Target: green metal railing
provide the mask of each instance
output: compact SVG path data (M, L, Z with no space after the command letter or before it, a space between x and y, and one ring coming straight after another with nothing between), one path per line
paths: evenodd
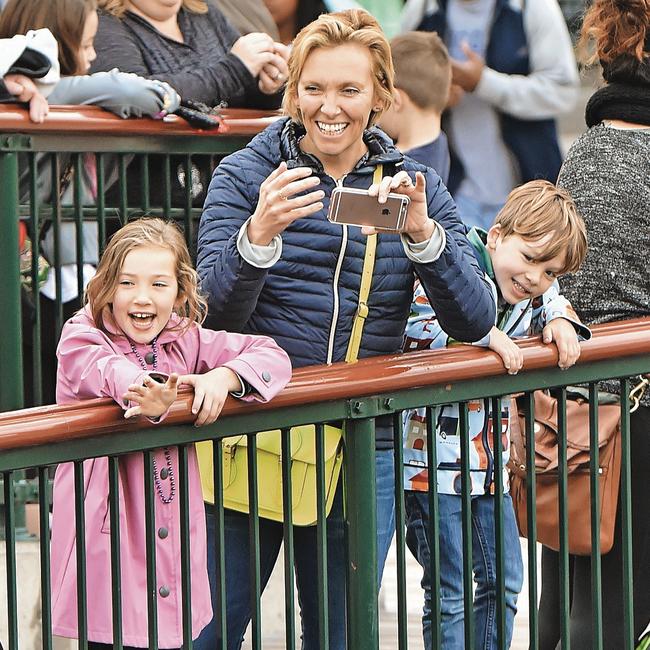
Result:
M42 488L47 466L63 462L75 462L77 521L83 521L83 459L107 455L111 464L109 494L113 548L114 626L116 645L120 635L120 600L119 541L117 485L117 459L125 453L145 453L145 494L154 495L151 449L176 444L181 451L180 499L187 499L187 457L193 443L208 436L214 441L233 434L249 434L249 461L254 459L255 432L262 427L283 430L284 460L289 456L288 426L343 419L346 424L344 495L348 561L348 648L378 648L378 615L376 575L376 523L373 505L375 498L374 451L374 420L389 414L395 418L397 443L401 427L403 410L426 406L432 422L436 406L453 401L461 402L461 435L467 432L467 401L490 396L498 414L498 402L512 392L585 383L595 390L597 380L636 375L650 371L650 322L626 322L598 327L593 341L584 344L583 361L567 371L558 371L554 349L531 341L524 348L525 367L532 368L516 377L505 375L495 354L474 349L424 352L361 361L352 367L342 364L297 370L289 387L270 404L254 406L230 403L216 424L200 429L190 426L190 396L182 395L164 424L124 423L120 408L100 399L65 407L51 407L0 414L0 472L4 478L6 543L9 634L4 648L20 649L16 608L18 585L15 567L14 472L29 468L36 468ZM634 647L631 598L630 457L629 401L622 399L622 449L621 502L623 520L625 619L621 622L627 650ZM466 442L463 451L463 532L466 648L473 641L472 612L472 547ZM408 648L406 605L408 595L404 569L403 494L400 484L401 445L396 446L398 560L398 648ZM561 632L563 648L569 648L568 623L568 536L565 450L559 470L560 488L559 512L564 514L560 537ZM324 561L327 547L324 484L320 479L317 498L320 515L318 526L319 578L315 587L321 596L321 647L327 648L326 571ZM284 525L287 626L287 647L295 647L291 527ZM47 534L41 536L43 648L51 648L51 603L48 578L49 551ZM536 614L537 559L535 545L528 545L530 648L538 648L538 624ZM252 648L264 647L261 620L258 547L251 544L251 571L255 604L252 626ZM497 624L501 640L506 632L503 580L503 521L497 507L496 526L499 584ZM148 579L155 585L153 500L147 503ZM435 485L432 481L429 493L432 508L431 535L439 544ZM290 464L283 460L285 513L289 511L291 488ZM46 530L50 499L47 493L38 493L42 530ZM78 572L82 577L85 564L83 528L78 528ZM149 606L151 647L156 647L155 597ZM180 514L186 549L193 543L188 537L188 511L186 503ZM91 593L86 601L80 598L79 628L83 634ZM215 485L221 485L220 445L215 447ZM191 648L189 607L184 613L185 648ZM434 647L440 647L440 617L433 613ZM250 535L255 540L259 523L253 499ZM430 461L434 463L435 440L431 426L428 433ZM535 510L529 497L529 530L535 530ZM594 622L598 628L601 618L599 600L594 598ZM600 593L599 573L594 570L592 590L595 597ZM220 561L224 563L223 535L216 535ZM439 577L438 555L434 547L432 574ZM217 518L223 520L222 502L217 489ZM319 447L319 472L323 471L322 430ZM188 603L190 584L184 581L183 602ZM559 399L561 414L567 394L561 389ZM497 479L496 498L499 504L503 487ZM565 420L560 416L560 436L564 439ZM530 419L526 434L532 443L533 430ZM597 631L593 648L603 648ZM593 531L594 549L599 537L597 524ZM250 476L251 489L257 483L254 469ZM597 553L592 559L596 567L601 559ZM219 621L226 620L222 604ZM500 435L493 437L496 450ZM85 585L79 580L80 597ZM188 576L186 561L181 567Z
M529 468L534 468L532 390L586 383L594 394L599 379L623 377L623 388L629 387L629 378L650 371L650 321L601 325L592 341L585 343L579 365L559 372L555 348L532 341L523 344L526 371L515 377L508 376L496 354L463 346L443 352L423 352L296 371L289 387L270 404L251 406L230 402L215 425L199 429L191 425L190 396L181 395L164 424L125 423L119 406L97 400L64 407L44 407L24 411L23 376L31 383L29 406L42 401L43 340L56 341L65 313L59 281L52 325L45 333L40 325L40 304L36 298L31 328L22 319L17 225L21 217L30 223L33 259L27 274L35 287L38 280L37 257L43 223L54 229L53 272L61 279L61 225L67 221L76 225L74 248L77 262L84 260L83 234L90 223L97 224L99 254L110 228L146 211L179 219L191 244L197 212L186 191L184 205L173 205L169 172L172 156L182 156L187 179L194 155L218 156L243 145L269 118L232 117L230 133L203 136L176 124L151 127L146 120L125 122L96 111L85 112L75 124L85 130L71 135L55 126L26 126L24 112L0 109L0 214L4 237L0 238L0 298L6 320L0 347L0 461L5 538L6 602L0 604L0 628L6 611L5 650L30 649L19 622L19 596L23 584L18 575L16 551L24 518L21 507L27 496L37 500L41 534L39 539L41 648L53 648L49 535L51 467L64 462L75 463L79 647L86 648L87 619L93 596L85 590L86 557L84 527L83 460L108 456L114 647L121 648L122 628L119 505L119 458L131 452L143 455L147 562L149 648L157 647L155 530L152 450L165 446L179 446L182 553L183 648L192 647L189 574L188 457L195 442L208 438L216 443L228 435L247 433L252 517L250 521L250 573L253 596L251 640L253 649L264 647L256 495L255 433L262 429L282 429L284 512L291 512L290 426L308 423L345 422L344 492L347 570L347 647L356 650L379 648L377 582L374 439L376 417L392 416L394 422L398 601L398 649L408 648L404 518L402 423L404 410L426 406L428 466L437 467L434 423L440 405L460 402L464 569L465 647L473 646L471 498L468 465L469 449L467 412L469 400L490 398L494 413L501 413L501 401L514 392L524 392L529 408L526 431ZM626 650L633 649L629 399L622 399L621 437L623 453L621 485L625 617L622 623ZM569 648L569 571L564 390L560 390L560 453L559 482L561 607L559 612L562 648ZM328 649L327 546L322 426L317 426L317 546L320 648ZM502 647L505 633L504 564L500 435L494 436L498 600L496 620ZM440 543L436 480L429 482L433 599L431 617L434 648L440 648ZM286 648L295 648L293 555L293 528L284 521ZM221 444L214 444L214 479L216 488L216 556L223 576L227 556L224 548ZM537 586L537 546L529 543L527 558L529 585L529 646L538 649ZM80 170L85 154L97 153L95 178L98 191L95 206L84 205ZM594 648L602 649L599 553L592 556ZM37 178L45 169L53 188L61 183L63 166L73 170L70 206L62 203L58 189L46 196L39 193ZM163 169L161 206L148 201L148 171L153 161ZM106 156L116 174L117 206L107 206ZM528 530L535 533L534 477L528 469ZM143 180L140 201L132 206L128 189L133 174ZM218 586L218 624L225 633L225 584ZM23 337L31 342L35 353L27 368L22 359ZM597 453L592 451L592 486L597 483ZM592 529L593 548L598 549L598 525ZM67 121L77 114L71 109L62 113ZM82 288L83 276L77 273L77 290ZM593 522L597 522L597 506L592 506ZM592 414L592 442L597 434Z

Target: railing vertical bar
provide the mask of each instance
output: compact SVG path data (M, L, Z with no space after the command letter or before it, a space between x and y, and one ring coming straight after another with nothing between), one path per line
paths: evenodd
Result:
M111 575L112 589L112 618L113 640L113 650L122 650L123 646L122 633L122 602L121 598L122 588L121 577L120 534L119 489L119 457L109 456L108 461L110 532Z
M632 650L635 644L634 633L633 584L632 511L630 417L630 381L628 377L620 380L621 402L621 469L620 496L622 539L622 572L623 582L622 586L623 604L623 637L625 650Z
M403 458L403 421L401 412L393 416L394 449L395 503L396 549L397 581L398 644L399 650L406 650L408 646L408 622L406 592L405 521Z
M538 616L537 602L538 598L537 551L536 541L537 537L536 496L535 451L535 425L534 392L527 392L524 397L526 457L527 527L528 534L527 549L528 569L529 629L529 650L538 650L539 645Z
M38 191L38 169L35 153L28 153L29 166L30 220L31 240L30 238L32 257L30 270L33 307L33 322L31 330L32 361L31 376L32 396L31 394L32 406L41 405L43 400L42 391L41 335L41 317L39 283L40 231L40 201Z
M558 481L559 485L558 494L559 522L559 581L560 625L562 648L566 650L570 650L570 574L568 544L568 502L567 440L566 393L566 387L557 388L558 394L557 406L558 410Z
M150 177L149 154L142 154L140 158L140 171L141 193L141 208L144 213L148 213L150 209Z
M503 444L502 440L503 428L502 402L499 397L493 397L491 407L491 412L494 465L494 487L495 531L496 577L496 592L497 596L496 609L497 641L497 647L506 648L506 613L505 590L505 557L504 534L504 509L503 502L504 496L503 467Z
M377 525L376 508L367 506L376 502L375 423L372 418L348 419L345 424L345 441L346 447L344 484L347 526L348 553L347 572L348 594L348 642L347 647L356 650L376 650L379 646L377 582Z
M183 163L185 176L184 201L184 232L186 241L191 251L193 247L193 234L192 211L192 189L193 185L192 172L192 158L191 154L187 154Z
M592 546L591 557L592 637L592 650L603 650L602 624L601 567L600 522L599 458L598 429L598 388L596 383L589 383L589 405L590 475L591 532L591 538Z
M56 287L55 294L55 331L46 333L48 336L52 335L58 340L63 324L62 286L61 257L61 227L62 222L61 213L61 170L60 157L57 152L52 155L52 198L52 210L53 244L54 270Z
M291 454L291 436L289 428L283 428L281 432L282 474L282 483L283 513L285 513L283 524L284 579L285 605L285 646L287 650L295 650L295 609L294 586L294 543L292 517L293 508L292 499Z
M96 204L98 231L98 259L101 258L106 242L106 222L105 199L105 172L104 155L100 153L95 154L96 170L96 179L97 189Z
M191 596L191 556L189 492L188 449L187 445L178 445L178 491L180 515L181 578L182 600L183 646L184 650L192 650L192 619Z
M127 163L125 154L120 153L118 156L118 184L119 198L120 220L122 225L126 224L128 220L128 198L127 175Z
M212 514L215 519L215 550L215 562L219 579L216 585L216 605L214 611L214 615L220 628L221 648L214 650L227 650L226 580L225 551L225 526L223 502L223 455L222 440L212 440L214 503L214 510Z
M87 650L88 645L87 602L86 557L85 508L84 461L74 461L74 497L75 501L76 551L77 589L77 609L79 650Z
M155 528L155 501L157 497L154 484L153 451L143 451L144 475L145 526L146 560L146 571L148 602L147 601L148 623L149 650L157 650L158 646L157 601L157 582Z
M431 633L431 644L432 650L440 650L442 646L441 627L441 610L440 601L441 597L440 582L440 534L437 481L437 425L440 409L436 407L427 407L426 414L427 456L428 478L428 490L429 518L428 522L430 543L430 588L431 596L429 622Z
M52 650L52 643L51 586L50 563L50 524L49 475L47 467L38 467L39 518L39 532L41 587L41 623L42 645L43 650Z
M171 162L169 153L163 156L163 216L167 219L170 217L172 200L171 199L172 188L171 179ZM186 183L191 182L191 180L186 178Z
M259 535L259 505L256 434L249 434L247 451L248 469L249 517L249 544L250 548L249 565L249 570L251 590L251 639L253 650L261 650L261 589Z
M73 178L73 197L74 209L75 231L75 248L77 275L78 295L82 296L84 291L83 258L83 217L82 194L82 177L83 171L82 156L79 152L73 155L73 167L74 171Z
M325 498L325 477L324 460L325 456L324 431L324 424L318 423L315 428L316 470L317 542L317 565L319 600L318 612L319 630L319 649L329 650L329 622L327 564L327 528ZM292 519L290 513L287 518Z
M16 560L16 527L14 503L15 498L13 472L3 472L4 494L4 515L5 537L6 570L7 590L8 642L8 650L18 650L18 621Z
M472 542L472 508L471 493L472 489L469 459L469 423L467 402L461 402L459 406L459 418L461 442L461 482L462 518L463 562L463 582L464 616L465 648L474 648L473 597L473 565Z

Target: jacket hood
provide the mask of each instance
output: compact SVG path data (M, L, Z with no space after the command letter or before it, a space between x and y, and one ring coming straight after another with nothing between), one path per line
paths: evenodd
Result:
M310 167L317 173L325 173L321 162L316 156L302 151L299 146L299 142L306 133L305 127L287 117L276 121L250 141L247 147L270 162L275 167L283 161L287 162L289 168L304 166ZM401 165L404 159L403 155L394 145L389 137L376 126L365 130L363 134L363 140L368 148L368 155L363 157L357 164L355 171L361 173L371 173L377 164L391 164L397 166Z

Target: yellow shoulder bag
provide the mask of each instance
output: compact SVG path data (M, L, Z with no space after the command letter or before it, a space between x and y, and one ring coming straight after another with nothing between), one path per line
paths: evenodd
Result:
M306 526L315 524L317 519L315 425L302 425L290 428L292 504L292 520L294 525ZM264 518L283 522L281 447L281 430L262 431L257 434L258 497L259 515ZM247 513L249 509L247 465L247 435L223 438L223 502L225 508ZM367 303L372 279L377 241L377 234L372 234L367 239L359 295L359 301L345 360L349 364L357 361L364 324L368 313ZM342 428L324 424L326 512L330 511L338 483L343 457L343 447ZM212 452L212 441L196 443L204 500L214 504ZM379 183L383 174L380 164L374 171L373 183Z

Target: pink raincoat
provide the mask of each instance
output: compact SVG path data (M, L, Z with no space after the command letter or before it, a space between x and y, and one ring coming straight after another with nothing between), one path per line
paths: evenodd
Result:
M291 366L286 354L271 338L206 330L193 323L185 332L166 328L158 337L157 370L164 373L201 374L221 366L231 368L255 390L242 399L248 401L268 401L285 386L291 376ZM64 404L108 395L125 408L122 398L129 384L142 382L145 373L125 336L117 333L108 335L95 327L88 311L81 311L64 325L58 350L57 403ZM123 644L148 648L144 485L144 464L141 452L121 456L119 463L119 479ZM104 457L84 461L88 631L89 640L109 644L113 642L111 593L110 528L108 500L108 461ZM73 465L67 462L57 468L54 485L51 556L53 634L77 639L76 560ZM165 649L182 647L182 613L179 497L177 487L175 498L167 505L155 494L156 587L159 647ZM189 517L191 545L192 638L213 618L206 564L206 535L204 509L197 460L192 445L189 455ZM160 448L154 455L158 472L168 464ZM170 448L173 476L178 477L177 448ZM158 479L167 498L170 492L170 479ZM138 344L136 348L143 360L152 346Z

